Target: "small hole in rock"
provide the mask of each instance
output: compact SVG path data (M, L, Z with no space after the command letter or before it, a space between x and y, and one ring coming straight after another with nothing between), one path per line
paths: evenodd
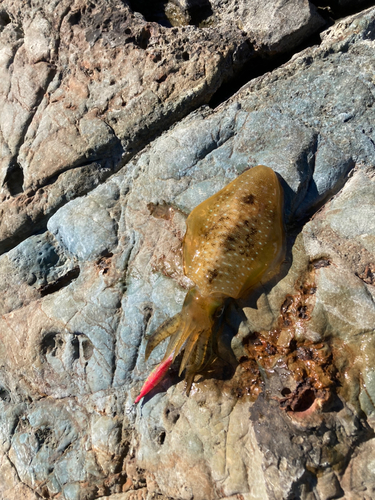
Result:
M4 10L0 10L0 27L4 27L12 22L11 21L9 14Z
M43 427L45 428L40 428L36 430L35 435L39 443L39 445L41 445L46 442L51 435L52 433L51 429L48 427Z
M158 439L158 443L161 445L163 445L165 441L166 434L165 431L163 431L159 434Z
M0 400L1 400L8 403L12 401L11 400L10 394L8 390L0 386Z
M73 349L72 356L74 360L80 359L79 358L79 342L77 337L74 337L72 340L72 351Z
M77 11L72 13L69 19L69 22L71 26L79 24L79 23L81 19L81 12L79 11Z
M284 397L290 394L291 394L291 390L288 388L286 387L282 389L281 392L281 393Z
M308 390L304 391L294 408L295 413L296 412L303 412L309 409L313 404L315 400L315 394L313 390L311 389L306 389Z
M84 339L83 341L82 339L81 345L83 356L86 361L90 359L93 353L93 346L89 339Z
M23 192L23 188L24 176L22 168L17 162L9 167L4 180L4 183L7 187L11 196L16 196Z
M174 424L179 420L180 416L177 412L176 414L173 414L171 419L173 424Z
M57 334L54 332L47 334L43 339L41 343L41 351L43 355L50 353L54 350L56 346L56 342L55 338Z

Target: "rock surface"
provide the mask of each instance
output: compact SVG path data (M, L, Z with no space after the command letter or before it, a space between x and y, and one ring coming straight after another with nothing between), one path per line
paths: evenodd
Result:
M84 194L119 168L154 136L190 111L207 102L223 81L228 80L248 61L271 52L289 50L323 26L325 22L308 0L288 0L281 8L277 1L269 2L269 13L255 4L250 12L244 2L222 2L215 8L208 28L202 29L191 25L169 28L151 22L119 0L101 1L91 4L82 0L64 0L60 3L36 1L26 9L20 9L17 1L2 1L2 27L0 35L2 83L0 89L0 103L2 110L0 122L2 156L0 167L1 203L0 251L8 250L38 227L44 227L48 217L69 199ZM17 202L12 198L22 193Z
M0 5L1 80L1 129L0 311L0 499L39 498L132 500L136 499L217 500L372 498L374 494L375 357L375 226L374 69L375 8L345 18L321 34L321 43L295 54L289 62L249 82L215 110L205 105L218 87L256 57L286 52L324 25L313 4L303 0L279 2L188 1L156 2L152 12L147 2L134 3L67 1L21 5L7 0ZM221 319L222 333L218 346L219 362L195 384L188 398L175 370L136 407L132 403L149 371L163 357L163 344L144 362L145 339L161 322L177 313L191 284L182 271L182 246L186 214L245 170L260 163L270 166L280 175L285 195L286 257L279 274L240 301L229 301Z

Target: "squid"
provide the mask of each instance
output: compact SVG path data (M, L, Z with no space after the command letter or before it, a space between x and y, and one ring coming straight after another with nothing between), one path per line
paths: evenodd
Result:
M180 352L183 352L179 370L179 376L185 369L186 391L188 395L195 376L207 367L213 355L213 333L218 310L223 307L224 301L228 298L237 299L247 295L255 285L275 271L282 261L284 253L283 192L278 177L272 169L261 164L244 172L218 192L194 208L186 220L187 228L183 243L183 262L185 275L192 280L195 285L187 294L181 312L166 321L149 337L146 347L145 360L149 358L152 351L164 340L169 339L163 360L150 374L135 401L136 404L161 381Z

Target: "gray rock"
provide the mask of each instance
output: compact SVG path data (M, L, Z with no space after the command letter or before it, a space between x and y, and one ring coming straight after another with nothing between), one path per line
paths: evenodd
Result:
M74 260L67 258L57 245L55 240L48 234L44 234L30 237L12 250L0 257L0 268L3 279L0 285L1 294L0 303L1 314L5 314L26 305L31 301L35 300L44 295L52 288L56 290L70 280L75 278L79 273L78 267Z
M369 499L374 495L375 489L373 459L374 450L372 441L370 441L360 445L358 448L358 454L350 463L343 477L343 483L348 499L353 500L361 495L367 495Z
M217 9L221 16L227 15L230 21L237 24L245 32L250 35L250 39L260 48L266 49L267 52L280 52L287 50L300 44L304 38L323 26L322 19L313 4L307 0L282 2L269 2L265 4L260 0L249 2L236 2L232 0L217 0L213 2L213 13ZM277 20L283 19L281 26Z
M2 203L0 210L3 239L0 243L0 254L11 249L31 233L41 230L45 230L48 219L56 210L67 202L75 198L78 194L83 195L105 180L110 175L111 171L109 168L102 168L100 164L94 162L86 166L73 169L63 173L59 177L59 182L51 184L40 189L36 192L30 191L21 194L14 198L9 198Z
M182 119L182 115L208 99L225 69L211 56L221 50L228 56L241 45L233 33L213 48L224 20L242 17L249 35L256 21L240 2L236 14L233 2L212 3L214 28L181 27L173 31L148 22L122 4L114 18L114 4L99 4L85 13L78 4L59 3L54 18L52 4L16 17L26 29L25 41L9 16L0 33L17 58L33 67L57 56L54 38L59 32L59 76L47 84L48 92L33 105L32 93L20 94L11 106L34 106L7 137L4 148L6 161L19 157L27 191L16 196L5 194L0 213L4 237L1 258L0 376L1 494L6 499L60 496L65 500L84 498L137 499L276 499L359 498L374 490L372 459L375 406L374 348L375 282L373 208L373 69L374 8L343 20L322 35L322 45L304 50L285 65L254 80L214 111L204 105ZM286 256L279 273L240 300L229 303L221 318L222 334L217 348L220 359L194 385L188 398L173 365L166 378L135 407L133 402L150 370L163 358L165 346L160 344L145 363L145 339L166 319L179 312L191 282L183 275L181 251L187 213L245 170L263 162L279 173L285 192ZM146 70L172 54L166 80L153 87ZM190 76L182 78L185 61L176 57L178 40L197 57L184 68ZM283 38L267 31L259 45L283 47ZM154 129L178 120L173 126L151 142ZM112 28L102 36L91 20L96 18L101 29L108 18ZM192 2L174 2L191 16ZM300 33L301 10L295 18L295 41ZM208 59L207 72L199 77L199 65ZM152 65L144 59L146 48L155 59ZM165 49L166 32L174 49ZM132 33L126 33L128 17L132 19ZM135 149L119 159L126 146ZM296 3L287 1L282 7L287 10Z
M68 253L81 261L89 261L110 253L117 246L117 224L111 216L110 211L113 206L119 198L119 192L113 184L109 184L99 188L94 199L90 196L74 200L59 211L59 215L51 218L48 223L48 229L53 234Z

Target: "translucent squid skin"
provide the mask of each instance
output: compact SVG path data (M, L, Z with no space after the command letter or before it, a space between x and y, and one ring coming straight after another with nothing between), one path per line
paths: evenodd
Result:
M260 165L244 172L221 190L193 209L186 221L187 229L183 244L184 273L196 284L187 294L181 312L161 325L150 337L147 344L145 356L146 360L155 347L166 338L171 337L163 360L160 364L164 366L167 359L174 360L180 351L184 351L180 367L180 375L184 369L188 394L195 375L203 369L212 356L212 334L216 311L228 297L237 298L245 295L281 263L284 251L283 208L283 192L277 176L271 168ZM153 379L150 383L149 376L141 392L142 396L146 394L145 385L151 383L153 388L161 379Z

